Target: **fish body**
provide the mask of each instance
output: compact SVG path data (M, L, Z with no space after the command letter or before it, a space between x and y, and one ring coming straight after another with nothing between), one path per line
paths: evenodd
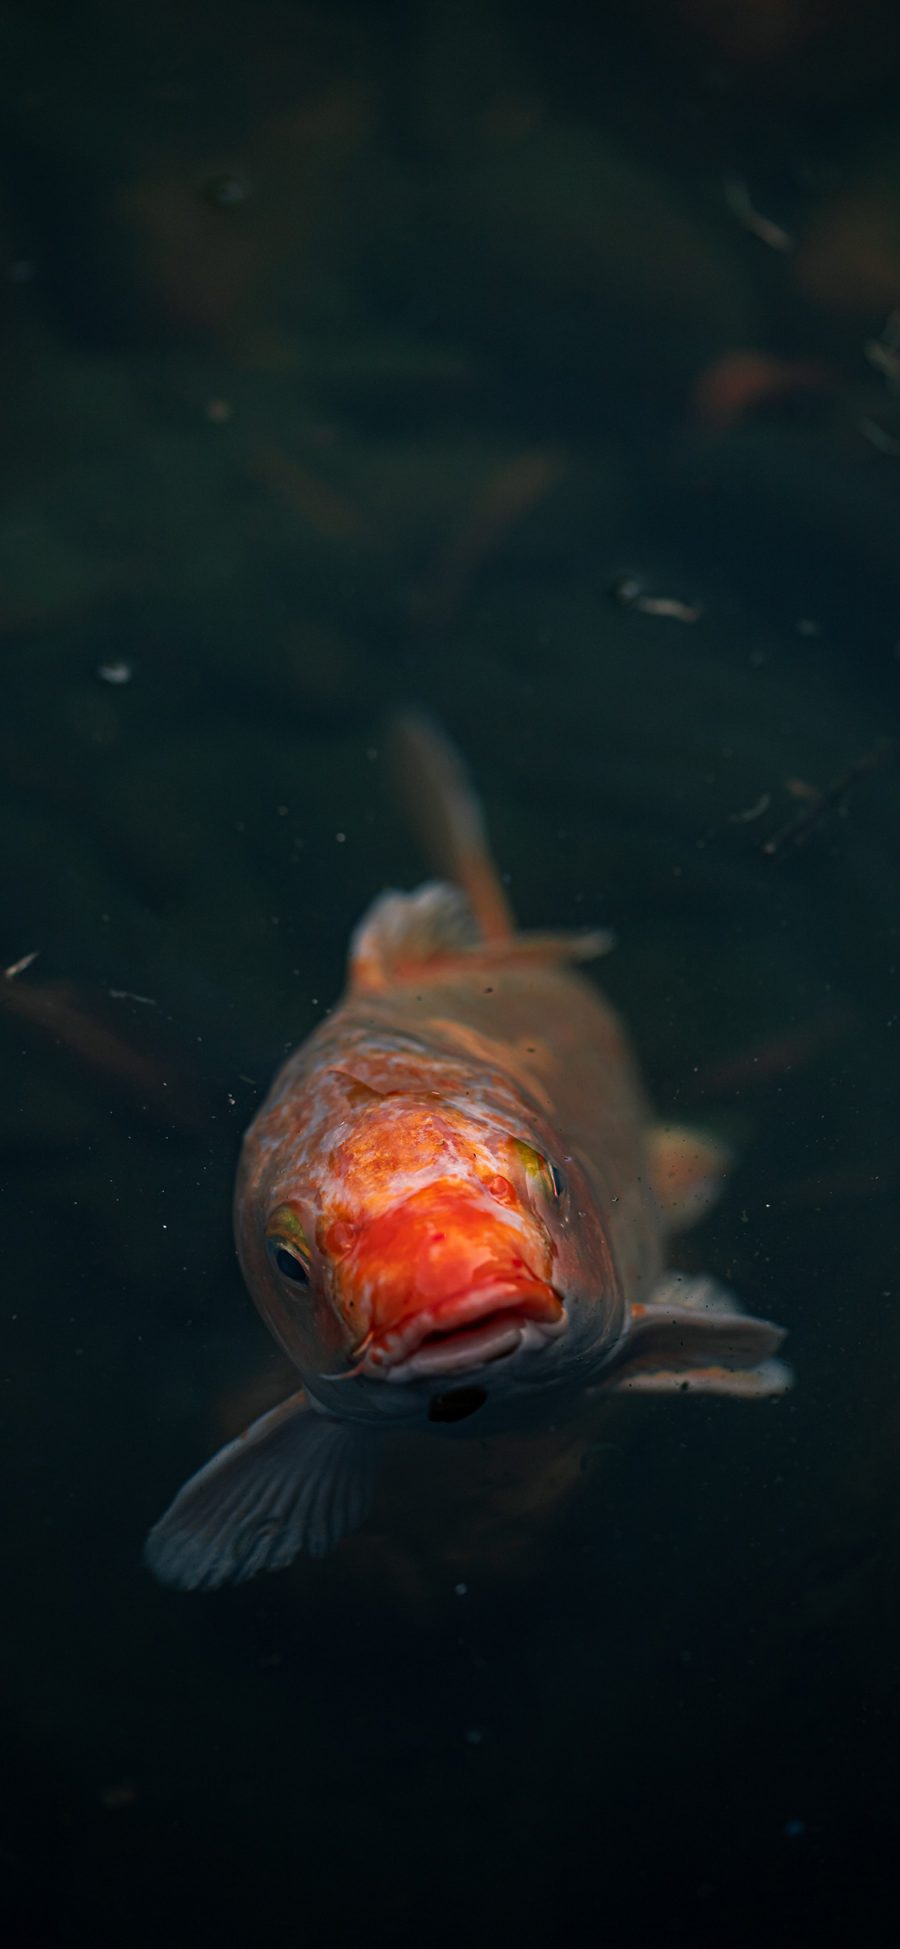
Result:
M302 1376L303 1389L232 1442L186 1485L148 1539L147 1560L161 1579L188 1587L217 1585L327 1549L366 1515L380 1436L399 1426L479 1434L546 1421L589 1388L677 1389L761 1396L783 1392L789 1372L775 1356L782 1332L746 1314L715 1282L665 1273L666 1236L707 1208L728 1168L722 1152L701 1135L655 1126L622 1022L577 965L609 944L598 934L518 934L486 847L478 806L455 754L435 727L417 719L405 721L395 737L416 822L448 878L378 898L352 937L347 997L282 1067L244 1140L235 1196L235 1232L244 1276L263 1318Z

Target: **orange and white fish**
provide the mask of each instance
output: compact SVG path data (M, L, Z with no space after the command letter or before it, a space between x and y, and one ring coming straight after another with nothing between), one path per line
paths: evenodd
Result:
M380 1441L394 1429L415 1426L479 1435L556 1418L587 1389L688 1390L757 1397L782 1393L791 1375L775 1356L782 1330L745 1312L716 1282L664 1271L665 1236L705 1210L728 1166L718 1147L695 1133L654 1127L622 1025L599 991L572 967L610 945L604 934L519 934L487 850L479 807L456 755L433 725L410 717L394 731L415 816L446 879L379 896L352 936L347 997L283 1066L244 1140L234 1204L241 1266L258 1309L301 1375L304 1387L226 1446L184 1486L149 1537L145 1557L159 1579L184 1587L211 1587L284 1566L302 1550L321 1554L366 1518Z

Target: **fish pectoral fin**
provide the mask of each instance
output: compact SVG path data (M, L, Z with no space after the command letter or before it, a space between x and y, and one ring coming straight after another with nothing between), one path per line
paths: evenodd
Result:
M372 1498L374 1442L350 1426L313 1410L300 1391L252 1423L244 1433L223 1448L185 1484L147 1538L143 1559L159 1581L186 1589L219 1587L223 1583L244 1581L260 1571L284 1568L303 1550L321 1556L364 1521Z
M645 1307L635 1307L630 1328L605 1385L623 1391L716 1393L756 1399L782 1394L792 1385L791 1368L775 1356L785 1334L778 1326L744 1312L735 1296L712 1279L668 1272Z
M726 1146L704 1133L680 1126L658 1125L651 1131L649 1141L650 1166L655 1193L668 1232L677 1232L688 1228L700 1220L716 1202L734 1161Z

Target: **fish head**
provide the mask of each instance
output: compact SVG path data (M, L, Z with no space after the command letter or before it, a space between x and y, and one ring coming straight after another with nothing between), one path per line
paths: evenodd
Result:
M565 1168L531 1132L480 1112L399 1092L369 1099L344 1121L312 1186L277 1182L264 1218L262 1251L241 1254L256 1302L320 1401L345 1414L457 1420L491 1396L537 1384L572 1351L579 1285Z

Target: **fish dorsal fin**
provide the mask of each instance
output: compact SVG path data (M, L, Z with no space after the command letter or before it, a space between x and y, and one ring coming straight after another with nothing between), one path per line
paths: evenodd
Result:
M448 883L431 881L411 893L389 891L379 896L363 917L350 941L350 986L355 993L379 991L401 980L414 980L453 969L545 967L588 960L608 951L613 937L603 930L514 934L484 941L466 896Z
M462 889L481 936L488 942L513 935L515 922L487 842L481 805L460 755L436 724L423 712L407 712L394 718L389 732L389 756L395 785L433 872Z
M378 896L361 919L351 938L349 965L350 981L353 991L377 991L406 976L410 978L433 962L455 957L478 945L481 937L468 901L459 889L444 882L430 880L411 893L389 890Z

